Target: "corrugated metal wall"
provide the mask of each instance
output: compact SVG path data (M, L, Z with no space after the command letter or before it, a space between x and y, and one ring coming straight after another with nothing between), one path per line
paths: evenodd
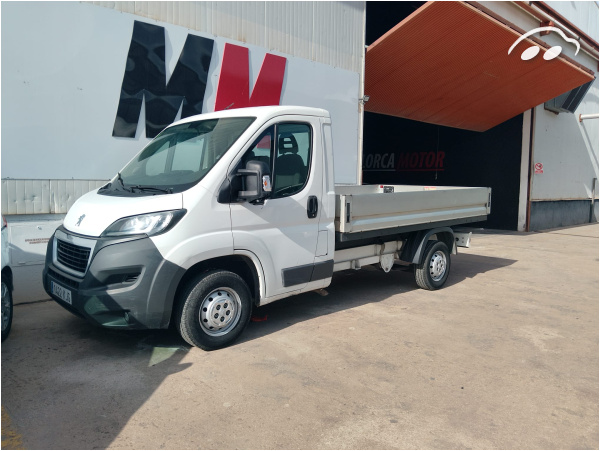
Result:
M79 197L107 183L107 181L89 180L48 180L2 179L1 184L1 196L2 214L9 215L65 214Z
M230 2L213 1L197 2L148 2L144 1L114 2L99 1L92 4L172 24L261 47L356 72L361 72L364 47L363 27L365 16L365 2L258 2L252 1Z

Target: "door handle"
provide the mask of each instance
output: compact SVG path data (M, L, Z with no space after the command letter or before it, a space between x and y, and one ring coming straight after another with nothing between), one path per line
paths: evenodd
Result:
M307 211L308 218L316 218L318 211L318 200L316 196L309 196L308 200Z

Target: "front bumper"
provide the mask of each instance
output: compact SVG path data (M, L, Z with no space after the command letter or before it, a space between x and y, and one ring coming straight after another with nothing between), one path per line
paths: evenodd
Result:
M168 327L171 315L176 289L186 270L164 259L150 238L143 236L123 238L95 238L89 264L85 273L78 273L58 263L55 253L56 240L54 235L48 243L45 266L43 273L43 281L46 292L59 304L76 315L83 317L93 323L106 327L132 329L155 329ZM73 237L91 241L90 237L83 237L69 232L62 226L57 230ZM63 290L68 290L68 297Z

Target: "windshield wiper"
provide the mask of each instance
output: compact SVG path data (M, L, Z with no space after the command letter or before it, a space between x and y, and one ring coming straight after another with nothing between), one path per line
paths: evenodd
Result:
M120 182L121 186L124 191L128 191L133 193L133 191L131 188L127 188L124 183L123 179L120 172L118 172L117 179Z
M168 194L172 194L172 188L164 189L152 186L148 186L137 185L129 187L132 191L135 189L142 191L149 191L160 192Z
M123 180L120 172L119 171L117 178L117 179L120 183L123 190L130 192L133 192L128 188L126 187ZM103 191L108 190L114 185L110 182L100 188L99 191ZM114 186L113 190L118 190L118 186Z
M127 190L127 188L126 188L120 172L118 172L118 176L117 178L121 185L124 190Z

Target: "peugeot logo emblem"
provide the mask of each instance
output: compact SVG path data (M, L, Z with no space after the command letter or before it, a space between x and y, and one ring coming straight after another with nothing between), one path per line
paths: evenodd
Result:
M78 218L77 224L76 222L76 226L80 226L81 222L82 222L86 215L84 214L82 215Z

